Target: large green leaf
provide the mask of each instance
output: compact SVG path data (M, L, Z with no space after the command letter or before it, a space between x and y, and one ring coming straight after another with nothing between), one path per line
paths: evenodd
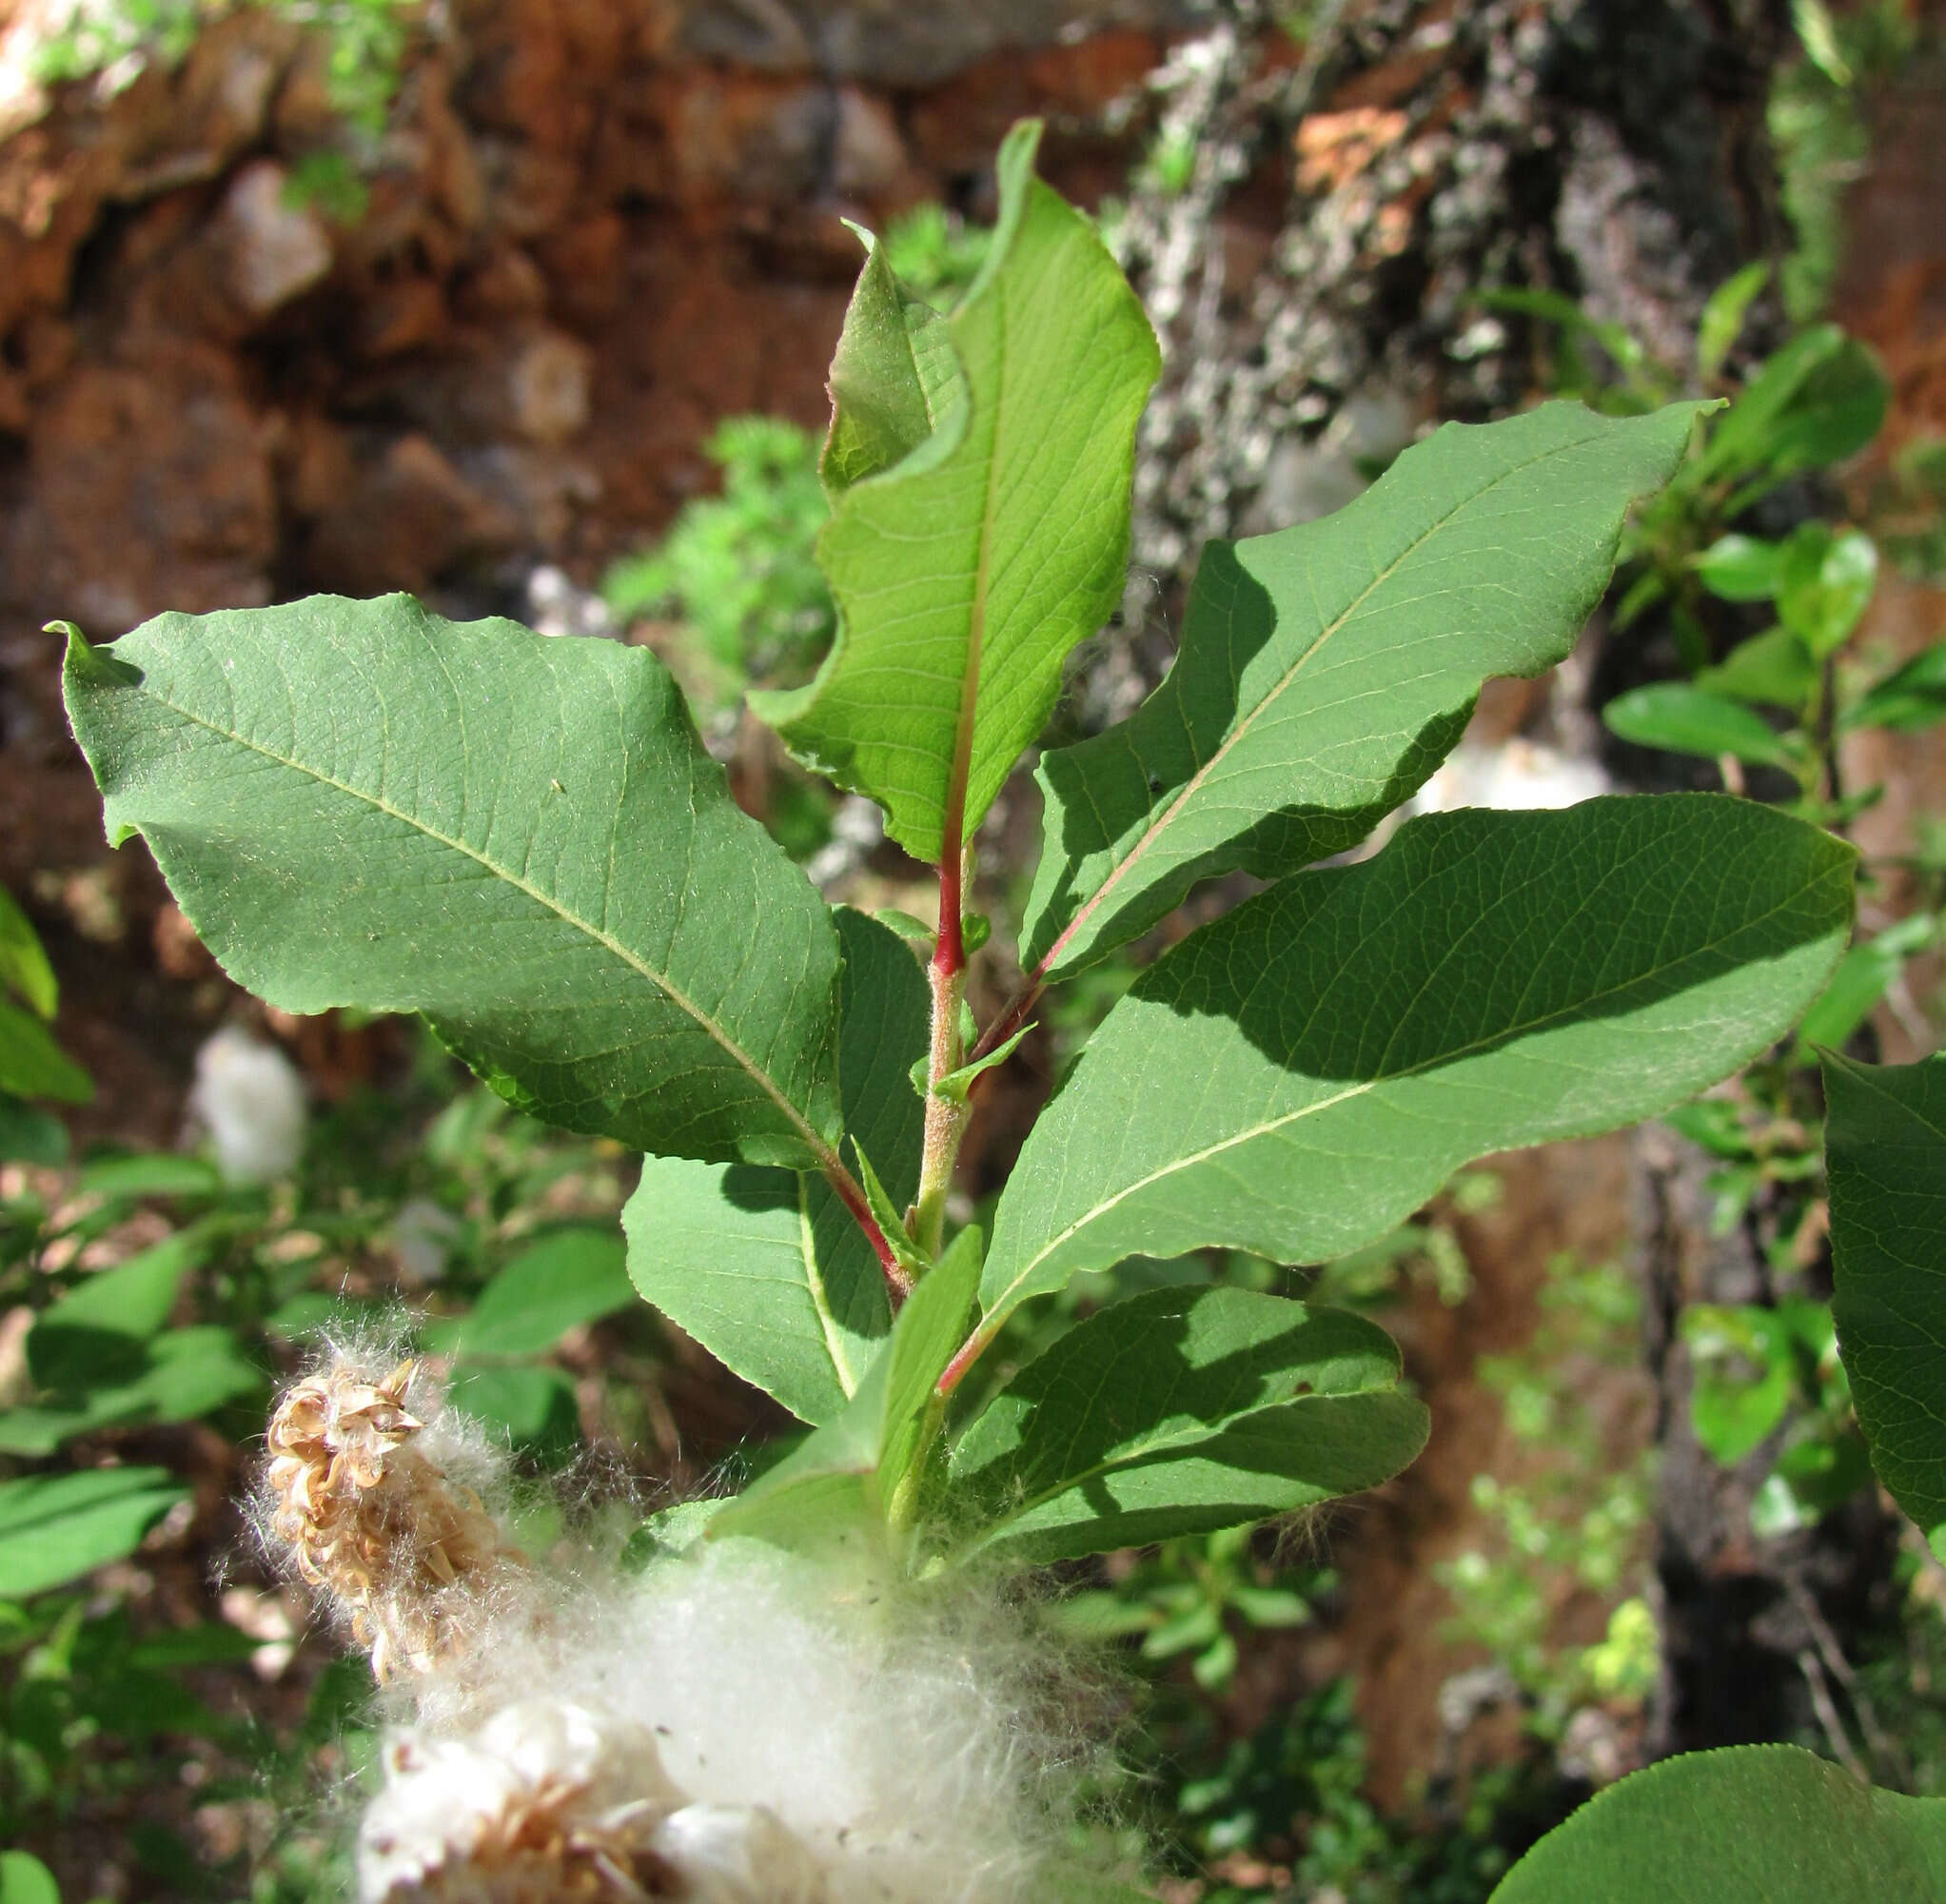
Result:
M1185 620L1181 653L1169 677L1127 723L1042 760L1046 842L1028 907L1024 958L1057 974L1076 969L1157 921L1198 879L1234 868L1273 878L1354 843L1423 782L1459 737L1483 681L1495 675L1533 675L1563 658L1606 586L1630 501L1665 482L1688 442L1698 404L1677 404L1644 419L1610 420L1559 402L1489 426L1448 425L1403 454L1372 489L1329 518L1235 544L1213 540L1205 550Z
M859 1226L826 1182L815 1174L740 1165L721 1167L650 1156L622 1216L629 1242L629 1271L639 1292L730 1367L809 1423L828 1423L841 1411L891 1321L883 1272ZM840 1076L847 1127L901 1208L916 1194L924 1109L906 1074L927 1045L928 986L911 951L890 929L847 908L836 914L845 963L841 984Z
M979 1279L982 1237L977 1228L963 1230L914 1287L843 1411L710 1520L709 1537L748 1536L785 1545L812 1545L851 1538L860 1530L897 1519L909 1477L936 1442L944 1409L934 1386L966 1326Z
M1822 1059L1827 1105L1826 1148L1835 1281L1834 1316L1857 1413L1879 1478L1920 1528L1946 1543L1946 1058L1902 1067L1871 1067L1826 1051Z
M153 1467L113 1467L55 1476L27 1478L0 1482L0 1599L17 1600L51 1587L134 1551L151 1525L190 1492L165 1470Z
M1603 797L1556 814L1463 812L1410 821L1372 861L1295 875L1184 940L1117 1004L1028 1140L998 1206L982 1291L984 1338L1019 1301L1133 1254L1165 1257L1208 1245L1236 1246L1284 1262L1326 1261L1372 1239L1412 1211L1463 1162L1492 1150L1609 1129L1671 1107L1734 1069L1785 1031L1830 973L1850 931L1853 852L1802 821L1727 796Z
M1032 175L1039 127L1028 122L1011 132L998 157L999 220L981 273L942 325L965 382L965 400L941 406L936 431L902 461L842 490L817 549L841 612L840 634L816 680L801 691L751 697L800 758L886 808L889 832L916 857L936 864L949 837L971 833L1053 705L1063 656L1109 617L1125 586L1134 426L1160 363L1143 310L1089 222ZM857 407L857 392L840 389L839 430ZM868 262L863 293L881 298L875 266Z
M1381 1328L1363 1318L1231 1287L1206 1286L1154 1289L1111 1305L1069 1331L1019 1371L962 1437L952 1456L957 1495L981 1520L970 1550L1037 1563L1255 1521L1380 1482L1410 1462L1425 1443L1428 1418L1424 1404L1398 1390L1398 1349Z
M143 833L186 913L233 977L276 1006L305 1013L339 1005L420 1012L494 1088L537 1117L669 1154L816 1166L836 1142L835 941L825 908L800 873L730 798L722 773L702 751L672 677L645 650L603 642L544 639L504 620L453 625L399 595L365 603L323 597L273 609L159 617L104 651L71 638L66 677L69 716L104 792L109 838Z
M1908 1797L1871 1787L1838 1767L1793 1746L1759 1745L1684 1755L1636 1773L1598 1795L1525 1855L1493 1892L1491 1904L1836 1904L1836 1900L1895 1900L1915 1904L1946 1897L1946 1801Z

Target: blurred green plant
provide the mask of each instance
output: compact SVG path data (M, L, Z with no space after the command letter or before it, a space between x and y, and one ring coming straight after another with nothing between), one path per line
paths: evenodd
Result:
M680 624L679 652L671 658L703 720L718 717L752 685L794 685L808 677L835 631L835 610L812 549L830 510L817 473L819 441L813 434L780 418L749 415L724 421L704 443L704 454L722 473L721 493L687 503L658 548L615 562L601 583L604 599L623 618L666 617Z
M889 265L899 280L932 304L946 310L975 279L991 246L992 228L968 221L934 202L925 202L891 220L881 240Z
M1614 1375L1636 1367L1640 1354L1640 1298L1632 1280L1614 1264L1587 1265L1566 1252L1553 1259L1540 1299L1542 1321L1530 1342L1515 1354L1482 1358L1476 1371L1483 1384L1500 1397L1507 1425L1526 1455L1518 1480L1480 1472L1471 1482L1472 1502L1494 1530L1493 1543L1470 1549L1435 1569L1458 1609L1449 1631L1456 1643L1484 1645L1526 1700L1528 1730L1548 1742L1560 1739L1574 1707L1589 1699L1639 1709L1656 1681L1660 1643L1646 1605L1630 1591L1643 1560L1649 1519L1651 1465L1648 1457L1621 1458L1606 1444L1591 1390L1601 1370ZM1560 1609L1575 1595L1592 1595L1609 1608L1603 1639L1586 1646L1565 1643L1555 1633Z

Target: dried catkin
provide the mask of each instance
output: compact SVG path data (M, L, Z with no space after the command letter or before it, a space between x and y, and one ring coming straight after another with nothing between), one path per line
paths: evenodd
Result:
M267 1437L270 1459L264 1483L266 1537L348 1623L358 1642L370 1648L375 1674L383 1682L402 1667L423 1674L460 1644L468 1613L499 1576L522 1565L472 1489L453 1476L437 1456L462 1451L449 1429L427 1436L443 1400L438 1384L409 1360L383 1374L348 1351L334 1350L325 1365L289 1388L272 1417Z

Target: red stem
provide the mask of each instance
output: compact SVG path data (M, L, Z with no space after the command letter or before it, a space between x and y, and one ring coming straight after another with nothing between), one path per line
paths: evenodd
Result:
M992 1338L977 1329L958 1350L937 1380L934 1390L942 1399L950 1396L974 1362L989 1345Z
M826 1168L827 1179L867 1237L878 1259L895 1307L911 1290L912 1279L898 1260L873 1213L861 1188L835 1159Z

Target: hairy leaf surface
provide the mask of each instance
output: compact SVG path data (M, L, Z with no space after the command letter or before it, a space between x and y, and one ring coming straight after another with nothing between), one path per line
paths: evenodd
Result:
M1362 1317L1221 1286L1155 1289L1110 1305L1072 1328L1019 1371L960 1439L952 1458L956 1490L982 1519L969 1550L1033 1564L1255 1521L1380 1482L1407 1464L1425 1444L1428 1419L1424 1403L1398 1391L1399 1351L1383 1330Z
M646 651L600 641L544 639L508 621L449 624L402 595L362 603L325 596L272 609L161 616L102 651L72 636L65 677L70 718L104 793L110 840L141 832L200 935L237 981L283 1010L417 1011L497 1091L545 1121L671 1155L812 1165L836 1142L835 935L818 894L729 796L722 771L703 753L673 679Z
M1853 1398L1876 1470L1899 1504L1923 1531L1946 1543L1946 1060L1936 1058L1910 1066L1869 1067L1827 1051L1822 1057L1827 1107L1826 1147L1835 1282L1833 1311Z
M650 1156L621 1219L629 1240L629 1271L640 1293L735 1371L813 1424L831 1421L841 1411L892 1322L883 1273L862 1229L820 1174L738 1165L724 1167ZM836 917L845 960L841 985L840 1077L846 1123L902 1209L917 1192L924 1109L907 1080L907 1068L926 1048L929 1004L927 984L911 951L892 931L861 913L840 908Z
M1754 804L1714 795L1602 798L1555 814L1463 812L1413 820L1370 862L1296 874L1191 935L1156 964L1113 1010L1028 1140L998 1206L982 1291L984 1338L1019 1301L1132 1254L1165 1256L1213 1244L1246 1248L1283 1262L1324 1261L1373 1239L1423 1203L1460 1164L1492 1150L1613 1128L1669 1108L1726 1073L1789 1028L1830 973L1850 930L1853 852L1818 829Z
M1497 675L1535 675L1564 658L1608 582L1629 503L1665 482L1683 453L1699 404L1676 404L1645 419L1608 420L1565 402L1484 426L1447 425L1404 453L1369 491L1334 515L1268 536L1206 547L1187 612L1180 655L1169 677L1128 722L1042 759L1045 843L1028 909L1024 959L1062 974L1088 963L1159 920L1197 880L1233 868L1274 878L1354 844L1425 779L1459 738L1484 680Z
M817 550L841 612L840 634L818 677L803 691L754 696L751 702L808 764L885 807L889 832L917 858L936 864L957 803L969 836L1054 703L1063 656L1109 617L1125 585L1134 425L1160 362L1143 309L1088 221L1032 175L1039 127L1029 123L1010 133L997 161L1000 216L983 270L942 325L964 380L964 399L939 406L934 433L901 461L843 489ZM912 386L896 383L880 407L907 420L875 431L873 455L854 460L852 430L862 413L856 389L835 384L841 472L866 465L912 429ZM860 295L884 304L877 267L869 260Z

